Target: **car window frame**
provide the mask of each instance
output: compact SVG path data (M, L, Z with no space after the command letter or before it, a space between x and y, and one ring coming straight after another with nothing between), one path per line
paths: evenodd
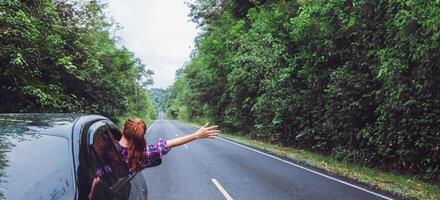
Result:
M103 134L109 134L110 139L115 143L112 145L113 151L119 153L119 149L117 149L116 143L115 134L118 134L118 138L121 134L120 131L111 121L107 120L101 120L97 121L90 125L87 135L87 154L90 162L94 159L93 156L98 157L92 145L94 144L95 139ZM131 188L131 181L137 173L130 173L127 165L124 165L124 168L127 172L127 176L124 177L113 183L108 182L108 180L104 180L103 182L108 189L114 194L118 194L121 189L129 183ZM125 163L125 160L120 153L118 156L119 161ZM104 165L100 159L97 159L100 167L104 167ZM89 163L91 168L93 164ZM108 133L109 130L111 134Z
M133 185L132 186L141 188L141 193L137 194L142 196L141 199L148 199L148 187L146 182L141 171L137 172L132 172L130 173L130 177L123 182L121 182L121 186L124 186L122 185L130 183ZM119 140L122 136L122 130L117 127L112 121L108 120L106 120L105 123L107 123L114 132L112 133L116 133L118 137L115 141ZM138 179L140 180L136 180L136 178Z

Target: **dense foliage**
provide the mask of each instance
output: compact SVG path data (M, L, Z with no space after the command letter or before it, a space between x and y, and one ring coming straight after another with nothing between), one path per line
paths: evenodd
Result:
M166 108L166 105L169 98L170 93L169 95L170 90L166 89L156 88L151 88L150 90L149 88L149 93L150 93L153 99L153 101L158 111L165 112Z
M183 74L171 88L171 98L168 105L168 114L174 117L189 120L209 119L231 130L283 145L304 148L330 155L343 160L421 175L425 179L440 183L440 1L404 0L309 0L281 1L197 0L189 3L193 19L204 31L196 40L196 49L191 61L183 70Z
M144 88L151 83L152 71L147 69L131 52L117 44L117 38L113 35L117 28L104 14L102 5L94 1L74 1L36 0L28 1L14 0L0 1L0 91L2 95L0 105L0 112L68 112L97 113L102 114L114 120L126 116L137 116L147 119L154 117L155 111L150 97Z

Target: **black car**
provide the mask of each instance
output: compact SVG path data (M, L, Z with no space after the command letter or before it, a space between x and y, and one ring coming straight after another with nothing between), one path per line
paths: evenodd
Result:
M0 114L0 199L87 199L91 198L96 199L147 199L147 187L142 173L130 173L125 161L118 150L118 141L121 136L121 132L113 122L103 116L93 115L63 114ZM97 172L102 173L99 177Z

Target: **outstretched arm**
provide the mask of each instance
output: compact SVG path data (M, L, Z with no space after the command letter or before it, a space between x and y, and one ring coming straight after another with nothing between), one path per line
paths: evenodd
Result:
M167 141L167 146L171 148L177 146L182 145L195 140L205 138L209 138L214 139L215 137L219 135L220 131L218 128L218 126L214 126L208 127L209 122L208 122L196 132L189 135L184 136L168 140Z

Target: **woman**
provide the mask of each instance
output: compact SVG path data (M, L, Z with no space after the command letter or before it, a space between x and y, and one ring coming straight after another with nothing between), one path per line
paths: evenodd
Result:
M122 136L118 143L120 153L121 153L131 173L138 172L147 167L155 166L160 164L163 156L172 148L198 139L209 138L215 139L214 138L219 135L220 131L217 126L208 127L208 123L207 123L197 131L189 135L184 136L168 140L159 139L155 144L146 146L146 142L145 135L147 128L146 124L140 118L130 118L125 123L122 132ZM95 191L103 176L106 176L106 173L115 173L113 169L109 165L102 169L97 169L96 177L93 181L89 195L89 199L93 199Z
M169 140L160 139L153 145L146 146L145 134L147 129L146 125L140 118L133 118L127 120L124 126L121 139L119 141L121 152L127 163L129 168L132 172L136 172L140 171L146 167L159 164L163 156L172 148L198 139L209 138L214 138L219 135L220 131L217 126L208 127L208 122L195 133Z

